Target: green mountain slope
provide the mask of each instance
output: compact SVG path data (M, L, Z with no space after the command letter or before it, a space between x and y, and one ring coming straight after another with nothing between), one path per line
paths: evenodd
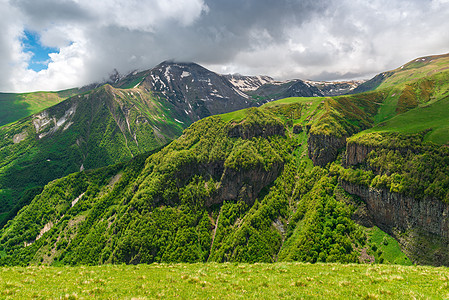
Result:
M398 132L406 134L418 133L424 131L428 131L424 139L425 142L432 142L438 144L446 144L449 140L449 115L446 113L449 99L449 54L444 55L434 56L419 58L406 64L395 70L388 72L388 75L375 90L386 95L386 99L381 105L378 113L375 118L375 127L361 134L373 132Z
M43 110L56 104L72 96L80 93L81 89L71 89L57 92L44 92L22 93L0 93L0 127L28 116Z
M417 107L425 107L443 98L449 96L449 53L443 55L423 57L416 59L394 70L380 74L356 88L353 92L369 91L374 90L381 92L386 96L386 101L383 102L375 121L379 123L387 120L396 115Z
M447 113L449 106L449 55L442 55L417 59L393 71L379 86L376 91L388 95L380 107L373 127L348 138L346 146L345 163L337 172L342 178L346 190L362 197L373 212L377 223L385 229L394 234L411 258L425 263L438 264L448 264L449 260L446 254L449 245L448 227L446 217L449 200L449 162L448 158L449 132L449 118Z
M134 73L114 82L114 87L108 84L72 97L52 107L9 125L0 128L0 134L3 138L0 142L0 227L34 197L35 193L50 181L80 170L96 168L128 160L138 154L155 149L181 135L183 129L194 121L211 115L259 105L257 101L250 100L248 96L235 88L225 77L212 72L196 64L164 62L150 70ZM27 95L35 97L36 93Z
M69 99L42 112L0 128L0 134L4 137L0 142L0 211L7 217L7 213L21 208L25 190L36 187L43 186L52 180L83 169L97 168L129 159L137 154L154 149L180 135L183 125L174 120L183 118L170 112L170 103L153 97L150 92L115 89L107 85L92 91Z

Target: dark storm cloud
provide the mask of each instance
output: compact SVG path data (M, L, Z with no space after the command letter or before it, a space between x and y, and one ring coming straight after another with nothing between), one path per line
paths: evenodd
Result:
M274 40L281 40L285 38L285 33L290 26L299 26L304 22L312 18L319 13L326 9L326 1L321 1L317 0L313 1L305 0L301 1L281 0L274 2L270 0L255 0L241 1L237 0L221 1L211 1L205 1L210 10L198 24L202 26L220 29L221 28L232 37L237 36L241 36L246 37L249 32L254 29L261 30L266 30Z
M11 4L20 10L29 18L26 18L36 26L47 26L53 23L58 22L56 23L63 22L65 23L70 22L85 22L93 18L90 12L82 7L74 1L68 0L12 0Z
M194 61L207 64L224 64L230 61L240 52L262 48L269 44L284 43L288 38L289 27L299 26L303 23L309 21L326 10L326 1L299 1L283 0L279 1L259 0L238 1L234 0L224 1L208 1L204 2L208 8L208 12L204 14L191 26L185 27L168 24L159 28L157 32L152 36L155 45L159 45L161 49L154 49L153 55L160 60L164 59L163 55L185 61Z

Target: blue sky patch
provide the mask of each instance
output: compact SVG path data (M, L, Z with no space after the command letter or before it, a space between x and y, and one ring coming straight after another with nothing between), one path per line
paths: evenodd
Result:
M50 61L49 53L55 53L59 52L59 49L50 47L43 46L40 41L40 35L36 32L25 30L24 32L25 36L22 38L22 42L23 46L25 52L30 52L33 54L29 62L28 68L37 72L48 68L48 65Z

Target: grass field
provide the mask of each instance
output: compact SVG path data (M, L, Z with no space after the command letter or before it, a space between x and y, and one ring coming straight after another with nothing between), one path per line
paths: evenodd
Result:
M122 265L110 265L90 267L17 267L0 269L0 299L7 299L85 299L89 298L128 299L172 298L189 299L274 299L278 298L367 299L440 299L449 297L449 270L445 268L414 266L378 265L307 264L299 263L250 264L185 264L163 265L159 264L130 266Z
M443 55L437 55L419 58L416 59L392 71L393 75L385 80L378 88L379 89L391 87L396 87L401 84L432 75L439 72L443 72L447 70L447 66L449 62L449 54L445 54Z
M396 116L381 124L365 131L360 134L371 132L398 132L407 134L420 132L428 129L432 129L430 133L425 137L425 141L430 141L439 144L444 144L449 142L449 115L447 112L447 107L449 107L449 97L446 98L427 106L417 108Z
M403 253L398 242L395 239L384 232L377 227L372 228L368 229L368 233L370 241L376 248L375 254L376 262L381 262L402 265L412 265L412 263L408 257Z

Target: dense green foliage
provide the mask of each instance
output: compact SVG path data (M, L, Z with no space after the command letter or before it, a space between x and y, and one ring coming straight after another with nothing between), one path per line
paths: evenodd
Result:
M358 247L365 247L367 236L350 218L357 203L339 187L336 178L329 175L327 170L320 168L308 169L298 143L307 133L292 134L290 128L284 129L284 122L267 110L253 108L246 111L243 119L225 121L219 116L207 118L190 126L181 137L163 149L151 155L144 161L140 158L124 165L117 165L91 172L77 173L51 183L1 231L0 243L7 255L0 260L4 264L53 263L74 264L229 261L248 262L285 260L358 262ZM305 239L314 245L304 244Z
M386 188L393 192L397 192L418 198L429 197L449 202L449 150L447 146L440 146L423 142L428 130L417 134L407 135L395 133L368 133L352 139L350 143L368 146L371 150L362 165L344 169L340 166L334 165L333 170L341 175L341 178L347 181L379 188Z

